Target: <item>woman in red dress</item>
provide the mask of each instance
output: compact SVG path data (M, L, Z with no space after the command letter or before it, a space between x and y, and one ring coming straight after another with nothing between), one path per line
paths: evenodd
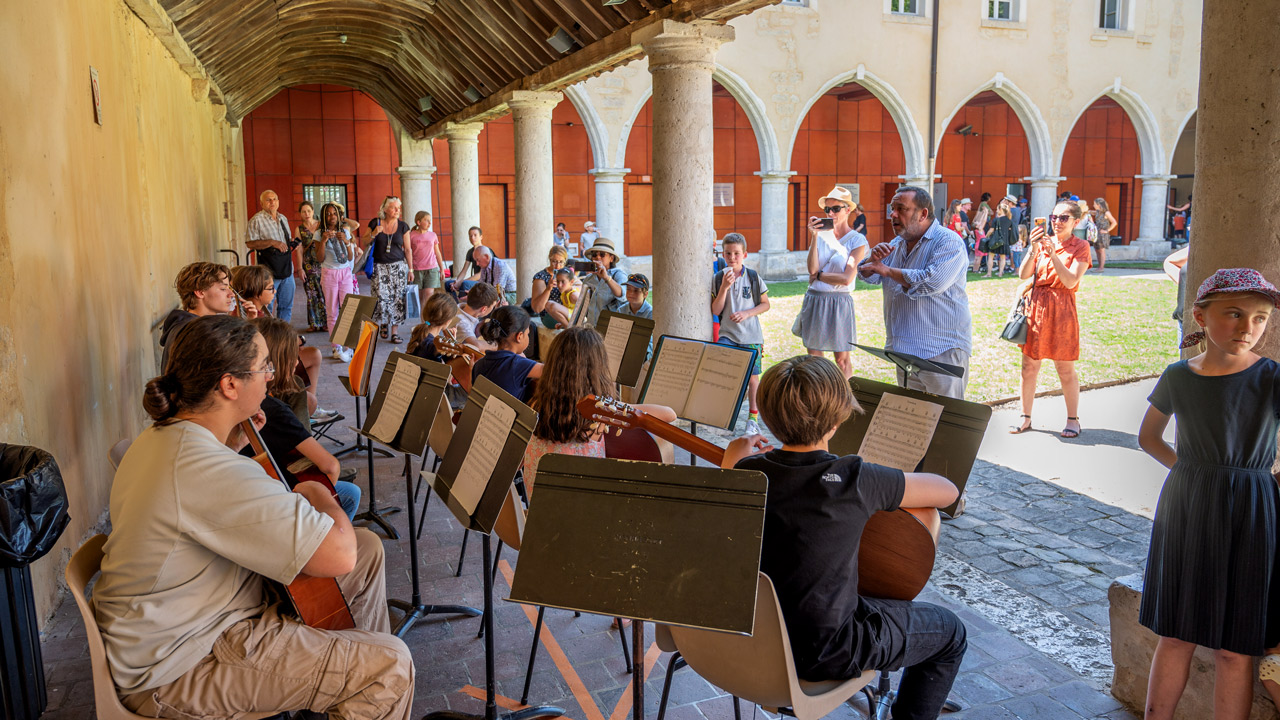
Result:
M1091 264L1089 244L1071 233L1084 214L1076 203L1064 201L1057 204L1049 218L1050 234L1039 223L1031 229L1029 240L1031 246L1019 267L1019 276L1025 281L1027 329L1026 343L1022 347L1021 382L1020 396L1022 409L1021 424L1009 431L1015 435L1031 428L1031 411L1042 360L1053 360L1061 382L1068 418L1061 435L1065 438L1077 438L1082 430L1078 419L1079 381L1074 365L1079 356L1079 323L1076 306L1076 291L1082 277Z

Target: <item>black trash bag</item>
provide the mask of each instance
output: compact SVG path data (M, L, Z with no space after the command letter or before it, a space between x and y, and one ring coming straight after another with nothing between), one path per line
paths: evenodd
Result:
M60 471L52 455L38 448L0 443L0 567L19 567L27 565L49 552L69 523L68 500Z

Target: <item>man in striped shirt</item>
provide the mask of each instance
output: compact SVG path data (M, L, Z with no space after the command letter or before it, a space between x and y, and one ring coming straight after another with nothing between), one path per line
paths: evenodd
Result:
M882 285L886 336L886 349L964 368L964 375L958 378L938 373L922 372L906 379L902 370L898 371L898 385L963 400L971 351L971 318L966 290L967 248L960 236L937 223L931 196L925 189L903 185L891 200L890 219L897 238L872 249L871 258L859 268L860 275L868 282Z

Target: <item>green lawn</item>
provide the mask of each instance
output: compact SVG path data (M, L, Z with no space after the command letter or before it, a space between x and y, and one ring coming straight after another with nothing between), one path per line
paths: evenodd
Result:
M1086 275L1077 296L1081 323L1081 357L1077 364L1082 385L1158 373L1177 358L1177 327L1171 317L1177 286L1167 280ZM973 345L967 399L981 402L1012 397L1018 395L1020 352L1017 346L999 339L1019 282L1013 276L989 280L970 273L967 287L973 321ZM800 340L789 331L807 286L802 282L783 282L770 284L771 310L762 317L765 334L765 367L784 359L805 352ZM885 338L880 287L858 282L854 295L858 344L883 346ZM855 375L893 383L892 367L880 359L855 349L853 357ZM1039 377L1039 390L1058 388L1058 378L1047 361Z

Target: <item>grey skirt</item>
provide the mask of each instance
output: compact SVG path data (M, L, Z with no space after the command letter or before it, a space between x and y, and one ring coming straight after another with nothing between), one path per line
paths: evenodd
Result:
M804 296L801 309L792 327L792 332L801 338L805 349L823 351L852 351L852 343L856 342L856 324L853 299L848 291L822 291L809 289Z

